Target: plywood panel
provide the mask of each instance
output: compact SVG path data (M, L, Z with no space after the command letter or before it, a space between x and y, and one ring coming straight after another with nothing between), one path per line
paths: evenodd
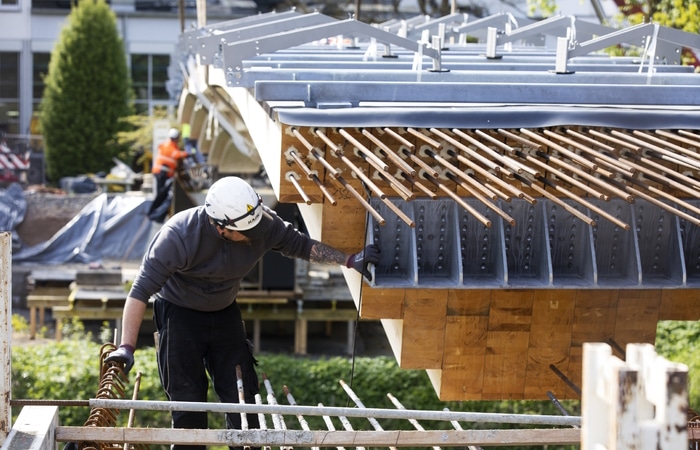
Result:
M484 366L483 399L524 399L527 362L527 332L494 332L489 334L489 341L495 340L500 343L510 341L514 344L506 348L495 349L489 345L485 359Z
M560 377L552 370L551 365L557 368L562 372L568 368L568 356L569 346L564 347L554 348L530 348L528 351L527 371L525 383L525 398L546 398L547 391L556 392L562 392L564 388L564 383Z
M582 387L582 375L583 353L583 348L580 346L572 346L569 351L568 368L558 368L567 376L568 382L565 381L563 391L554 393L560 399L576 399L581 397L579 393Z
M439 395L440 400L445 401L474 400L481 400L483 395L482 390L484 375L483 367L485 359L485 355L477 355L473 357L473 365L469 366L446 366L441 372L441 379Z
M401 368L430 368L437 369L442 367L442 360L445 336L447 300L447 290L441 289L427 289L417 290L411 289L406 291L406 295L404 303L404 332L401 353Z
M659 320L700 320L700 290L696 289L664 289L661 293L661 301L659 311Z
M576 290L549 290L538 290L534 292L533 303L532 324L555 325L572 325L577 294Z
M450 289L448 293L447 316L488 316L489 312L492 290L464 289Z
M364 247L366 228L366 214L364 209L357 201L348 199L347 192L343 189L339 189L332 191L339 203L335 206L328 206L323 208L322 229L322 240L326 243L348 253L354 252Z
M577 293L572 338L572 346L581 346L587 342L606 342L614 336L615 321L617 304L618 290L579 290Z
M360 317L363 319L401 319L403 316L403 309L405 293L405 289L377 289L365 288L363 292L362 300L360 308Z
M531 324L533 307L534 291L530 290L493 290L491 297L491 303L489 317L489 331L506 331L529 332Z
M621 290L619 296L615 327L614 341L620 346L624 348L629 343L654 343L658 321L658 312L661 299L661 290Z

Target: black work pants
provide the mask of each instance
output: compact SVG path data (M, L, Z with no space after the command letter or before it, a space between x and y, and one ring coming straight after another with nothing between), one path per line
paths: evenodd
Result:
M238 403L239 398L237 386L236 365L241 367L246 403L255 403L255 395L260 391L252 350L247 341L239 307L235 302L224 310L213 312L203 312L181 307L158 298L154 305L154 318L158 331L158 364L161 382L169 400L181 402L206 402L208 387L207 373L211 380L216 393L222 403ZM172 411L172 428L207 429L207 412ZM241 416L237 413L226 414L227 429L241 429ZM248 428L259 428L258 414L247 414ZM174 445L171 449L204 449L204 446L188 446Z
M159 223L163 223L168 212L170 202L169 199L170 189L172 185L171 177L162 169L160 173L154 174L154 182L156 191L155 196L149 209L148 214L148 218Z

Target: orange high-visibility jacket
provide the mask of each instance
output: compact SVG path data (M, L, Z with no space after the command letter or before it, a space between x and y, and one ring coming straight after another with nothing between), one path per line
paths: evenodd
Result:
M164 170L167 173L169 178L174 175L179 160L188 156L188 153L179 149L176 141L169 139L158 146L158 154L156 157L152 167L152 173L157 174Z

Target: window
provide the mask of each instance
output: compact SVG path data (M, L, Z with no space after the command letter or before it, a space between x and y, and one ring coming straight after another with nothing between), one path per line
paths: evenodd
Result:
M19 120L19 52L0 52L0 132L5 132L11 134L18 134Z
M151 111L155 106L166 105L173 105L174 101L170 97L166 88L166 83L168 80L168 67L170 63L170 55L155 55L131 54L131 69L132 85L135 95L135 109L139 112L144 112Z
M33 53L33 74L32 89L34 102L38 102L42 99L45 85L44 78L48 73L50 57L50 53Z
M6 7L8 7L8 9L19 9L19 0L0 0L0 9L2 9Z

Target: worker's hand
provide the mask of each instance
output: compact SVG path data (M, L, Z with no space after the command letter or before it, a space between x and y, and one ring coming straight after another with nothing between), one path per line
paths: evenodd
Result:
M124 373L128 374L134 364L134 348L129 345L122 344L118 349L110 353L105 360L105 362L112 362L124 364Z
M378 246L374 244L366 246L363 250L350 256L346 263L346 267L354 269L364 275L370 281L372 281L372 275L368 268L368 264L377 264L380 260L380 250Z

